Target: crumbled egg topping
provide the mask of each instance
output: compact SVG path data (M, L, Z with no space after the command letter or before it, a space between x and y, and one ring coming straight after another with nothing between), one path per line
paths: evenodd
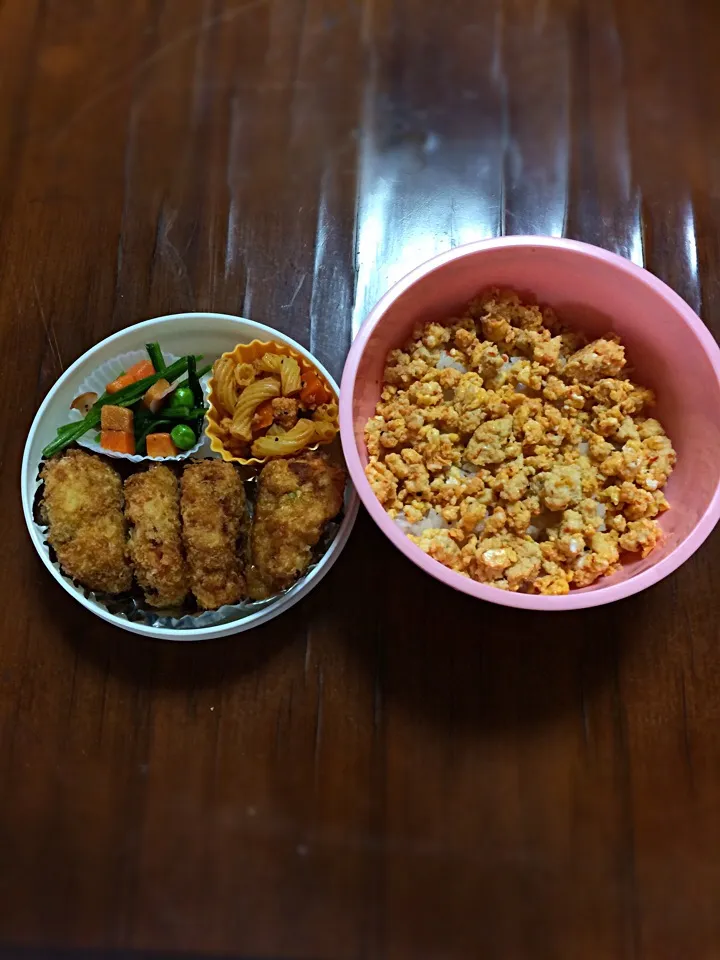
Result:
M452 569L475 580L508 590L559 596L617 571L624 553L646 557L662 537L656 518L669 507L662 490L675 464L676 454L660 422L646 414L654 402L653 392L632 382L627 375L625 348L613 333L589 343L561 326L551 309L523 304L516 293L493 291L472 302L463 318L423 325L404 348L388 354L381 400L364 430L369 458L366 474L378 500L423 551Z

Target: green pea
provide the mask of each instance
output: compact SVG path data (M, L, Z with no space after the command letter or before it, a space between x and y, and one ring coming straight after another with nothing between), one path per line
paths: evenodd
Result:
M183 450L191 449L196 444L196 436L193 430L188 426L184 424L178 424L171 430L171 438L178 449Z
M194 398L191 390L186 387L179 387L171 394L168 406L171 408L184 407L193 407L194 403Z

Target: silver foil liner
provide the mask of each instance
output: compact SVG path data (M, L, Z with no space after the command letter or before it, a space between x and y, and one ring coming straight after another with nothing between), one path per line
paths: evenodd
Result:
M34 513L36 526L41 533L53 565L63 578L88 599L102 606L113 615L131 622L180 631L223 625L241 621L279 602L282 598L295 592L316 567L338 534L351 492L348 484L345 493L345 503L342 513L328 524L319 542L313 550L311 563L303 575L287 589L266 599L255 601L242 601L236 604L223 606L215 610L182 611L178 610L158 610L147 605L141 590L136 584L131 592L116 596L93 591L84 587L63 572L47 539L48 527L42 523L38 509L42 490L42 481L38 475ZM244 477L244 482L250 518L253 514L257 484L257 476Z

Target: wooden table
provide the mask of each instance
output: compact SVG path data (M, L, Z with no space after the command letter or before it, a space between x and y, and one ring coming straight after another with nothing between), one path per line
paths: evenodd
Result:
M202 645L149 643L103 625L51 582L26 537L17 491L21 450L36 407L62 369L97 340L146 317L195 309L241 314L291 333L339 375L351 337L378 296L415 264L458 243L504 233L566 234L614 249L660 275L720 331L720 81L718 0L60 0L3 0L0 4L0 448L4 544L0 576L0 945L34 948L150 949L306 960L502 958L696 960L720 956L720 663L717 535L671 579L616 606L561 616L534 616L471 601L422 576L361 516L345 554L321 586L292 613L250 634Z

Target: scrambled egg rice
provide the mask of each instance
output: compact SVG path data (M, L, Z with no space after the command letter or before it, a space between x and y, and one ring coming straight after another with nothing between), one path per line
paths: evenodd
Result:
M514 591L561 595L617 571L623 553L646 556L662 537L656 517L669 507L662 490L674 466L676 454L661 424L645 412L655 402L652 392L627 377L625 349L615 334L590 342L562 327L552 309L523 304L515 293L493 291L472 302L462 318L420 327L405 348L388 354L381 400L365 431L369 459L366 474L379 501L418 547L441 563L477 581Z

